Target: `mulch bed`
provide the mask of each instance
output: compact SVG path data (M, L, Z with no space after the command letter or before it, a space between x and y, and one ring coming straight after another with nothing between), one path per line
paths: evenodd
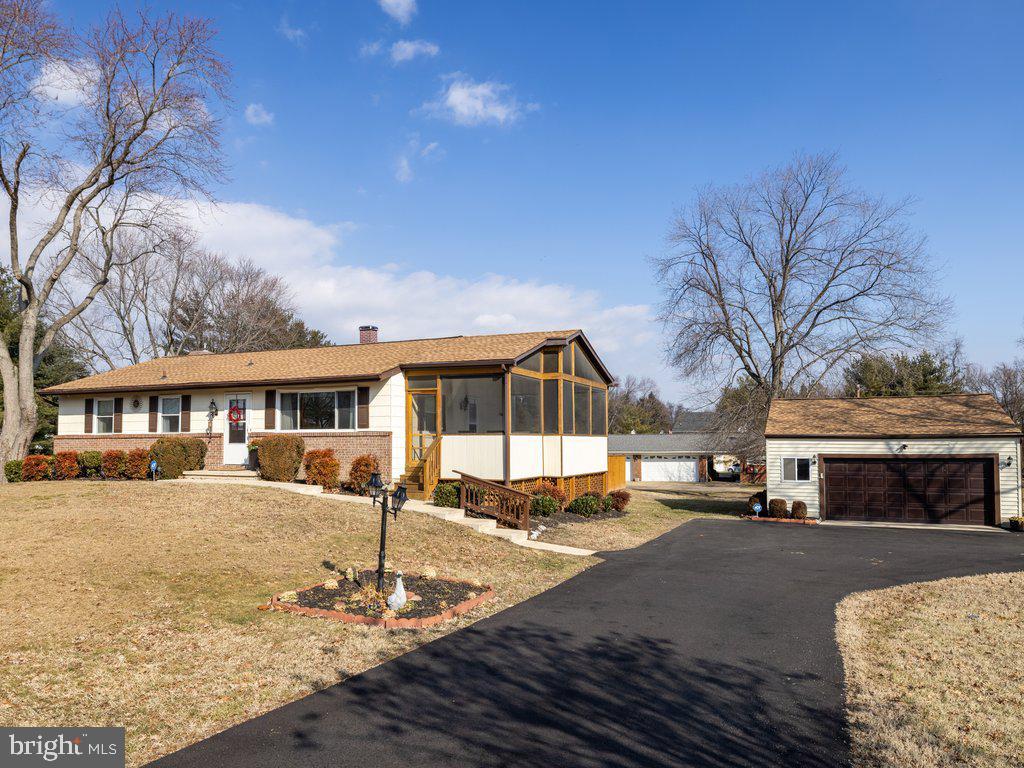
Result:
M589 517L581 516L564 510L550 516L539 516L531 515L531 529L543 524L549 529L553 529L565 524L582 523L621 518L628 514L628 510L618 511L601 511Z
M409 574L402 577L409 600L403 608L396 613L387 609L383 601L377 600L363 587L376 587L376 571L364 570L359 573L358 582L340 579L336 588L319 584L296 591L297 600L291 601L280 600L283 593L276 594L270 601L269 608L350 623L357 623L395 628L420 628L434 625L470 611L495 595L491 586L441 578L430 578ZM386 573L385 578L385 597L393 591L395 583L395 573Z
M778 523L785 523L809 525L817 525L819 521L817 519L809 518L802 519L786 518L782 518L760 517L748 515L743 515L744 519L757 522Z

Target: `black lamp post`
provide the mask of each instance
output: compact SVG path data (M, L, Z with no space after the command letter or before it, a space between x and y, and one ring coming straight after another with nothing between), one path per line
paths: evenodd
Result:
M397 521L397 515L408 499L405 485L397 485L390 495L390 507L388 489L382 481L379 472L373 472L367 486L370 491L374 506L379 502L381 509L381 519L380 542L377 575L377 591L383 593L386 556L387 518L389 511Z

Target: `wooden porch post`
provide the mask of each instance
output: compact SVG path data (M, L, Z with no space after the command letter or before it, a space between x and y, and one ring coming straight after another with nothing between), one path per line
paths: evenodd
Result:
M505 404L504 412L504 450L503 481L506 486L511 484L511 467L510 463L511 437L511 374L508 366L503 366L503 373L504 397Z

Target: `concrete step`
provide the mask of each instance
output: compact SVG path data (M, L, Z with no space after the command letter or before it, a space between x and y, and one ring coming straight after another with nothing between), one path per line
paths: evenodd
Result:
M503 528L497 528L490 532L490 535L504 539L517 544L521 544L527 541L529 537L528 532L523 530Z
M182 473L184 477L201 479L204 478L226 478L239 479L241 478L254 479L259 477L258 472L242 469L221 468L217 469L210 469L186 471Z
M491 519L465 517L462 519L458 519L451 521L471 528L480 533L489 533L497 530L497 524L495 520Z

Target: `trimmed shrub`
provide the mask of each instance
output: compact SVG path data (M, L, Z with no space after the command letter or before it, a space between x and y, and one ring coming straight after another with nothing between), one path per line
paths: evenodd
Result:
M614 509L614 502L611 496L607 495L602 498L603 509L605 513L611 513Z
M534 489L534 494L547 496L555 500L558 504L560 509L564 509L568 500L565 492L554 483L543 481L536 485Z
M361 494L365 493L365 485L369 482L372 473L380 471L378 458L374 455L370 454L365 454L356 457L352 462L349 473L349 483L355 491Z
M303 439L295 435L280 434L266 436L261 439L258 449L259 472L261 477L266 480L280 482L290 482L294 481L298 473L305 452Z
M142 448L137 448L127 451L125 465L125 473L128 480L146 480L149 472L150 454L149 450Z
M80 470L77 451L63 451L55 454L53 458L52 471L52 477L56 480L66 480L73 479L79 476Z
M205 465L205 460L208 448L206 443L201 437L189 437L169 438L180 440L183 444L186 459L184 467L185 471L194 471L203 469Z
M163 437L156 440L149 449L149 457L157 462L160 479L179 479L189 466L189 454L188 439L172 437Z
M794 519L798 519L802 520L807 518L807 504L801 500L795 500L792 505L791 516Z
M340 475L340 463L337 459L332 448L308 451L304 456L303 461L305 470L306 484L319 485L326 489L334 490L338 488Z
M774 518L788 518L788 507L787 503L784 499L774 498L769 501L768 510L768 516Z
M550 496L542 494L534 496L531 502L530 513L536 516L547 516L555 514L559 512L561 507L558 501Z
M99 451L83 451L78 454L78 459L80 470L80 476L91 478L100 476L102 463L102 453Z
M572 513L584 517L589 517L603 510L603 501L598 493L595 497L592 493L588 493L574 499L568 506L566 510Z
M119 450L107 450L102 453L101 462L101 474L106 479L123 479L125 475L126 452Z
M459 508L460 490L459 482L439 482L435 488L433 494L433 502L435 506L442 507Z
M52 457L41 455L30 455L23 460L22 465L22 480L26 482L46 480L51 478L51 473Z
M747 509L749 514L756 517L758 513L754 512L754 505L759 503L761 507L760 514L767 514L767 510L768 508L766 491L761 491L750 496L747 503Z
M13 460L7 461L4 466L4 472L6 479L9 483L22 482L22 469L23 461L19 459Z
M631 494L627 491L621 489L612 491L608 495L612 502L612 510L619 512L625 511L631 498Z
M1008 519L1009 529L1012 531L1020 532L1024 531L1024 517L1020 516L1016 516Z

